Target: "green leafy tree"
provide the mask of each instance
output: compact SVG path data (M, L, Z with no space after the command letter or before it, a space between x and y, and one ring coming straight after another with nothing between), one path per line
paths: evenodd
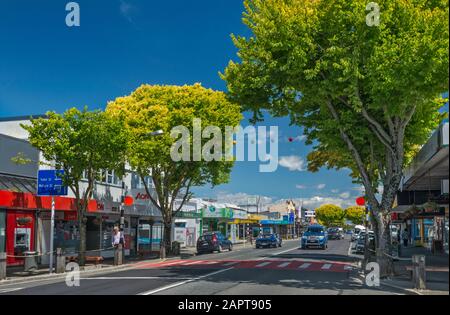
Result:
M340 227L344 225L344 218L345 214L342 208L338 206L331 204L325 204L315 209L315 212L316 218L319 222L319 223L328 227L334 226L338 226Z
M77 209L80 233L79 261L80 265L85 265L86 239L86 215L88 204L92 197L96 181L100 179L100 172L106 170L114 170L118 175L123 174L127 139L122 121L111 117L100 111L88 111L86 107L81 111L73 107L61 115L53 112L48 112L46 118L32 119L30 125L21 125L29 134L29 140L32 145L41 151L45 161L42 163L65 171L62 180L71 190L75 196Z
M345 209L345 218L350 221L354 224L358 225L359 224L363 224L365 219L365 208L360 206L352 206Z
M243 109L253 111L255 121L262 119L262 110L266 109L274 116L290 115L292 124L303 126L308 144L314 144L313 150L308 156L309 170L316 171L321 167L351 169L355 180L363 184L367 201L370 205L376 237L377 257L382 276L390 273L390 262L384 254L388 250L390 213L402 175L402 170L444 116L437 112L444 102L440 94L448 89L449 66L448 1L390 0L377 1L380 8L380 26L367 26L366 0L320 0L314 1L292 0L249 0L244 2L246 9L243 20L254 34L249 38L232 36L238 49L239 63L231 61L222 76L227 81L230 99L242 105ZM383 188L382 192L376 191L380 184Z
M223 158L207 161L202 157L198 160L193 157L205 151L205 147L199 148L193 135L194 118L201 119L201 127L216 126L221 134L219 138L225 143L225 126L236 127L242 119L239 106L228 101L224 93L205 88L198 84L191 86L157 86L143 85L127 96L118 98L107 105L107 112L111 115L124 115L129 137L128 158L131 168L137 172L142 179L150 175L153 181L154 191L143 180L146 191L151 201L161 212L164 223L164 243L167 253L170 252L172 224L174 218L183 205L191 196L190 189L194 186L209 184L213 186L227 182L234 162ZM189 147L187 151L189 159L176 161L172 158L171 149L181 139L177 135L173 136L172 131L180 126L188 131L190 136L188 140ZM146 137L145 134L156 130L164 130L163 135L156 137ZM223 153L221 144L218 149L206 150L216 153ZM216 136L209 134L202 138L207 142ZM175 207L175 198L181 200Z

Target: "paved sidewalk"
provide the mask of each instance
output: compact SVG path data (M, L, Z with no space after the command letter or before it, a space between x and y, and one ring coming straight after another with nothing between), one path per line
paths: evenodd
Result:
M23 266L19 266L17 267L7 267L7 278L4 280L0 280L0 286L3 285L19 283L40 280L49 280L63 278L67 275L67 273L57 274L56 273L50 274L48 266L39 266L39 269L25 273ZM139 258L130 258L125 260L124 264L117 266L113 265L113 259L105 259L102 263L96 264L87 264L80 268L80 274L96 274L113 272L126 269L133 268L136 263L141 262L149 262L159 260L159 257L155 256L149 256L151 257Z
M426 295L449 295L449 256L446 254L432 254L428 248L410 246L401 248L400 259L394 262L394 270L395 276L391 279L382 280L382 284L396 288L403 289L415 294ZM426 282L427 290L416 290L413 288L412 277L412 255L425 255L426 277Z

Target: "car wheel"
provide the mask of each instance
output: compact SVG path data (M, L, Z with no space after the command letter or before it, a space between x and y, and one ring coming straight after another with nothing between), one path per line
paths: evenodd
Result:
M233 246L231 243L229 246L229 251L232 251L233 247Z

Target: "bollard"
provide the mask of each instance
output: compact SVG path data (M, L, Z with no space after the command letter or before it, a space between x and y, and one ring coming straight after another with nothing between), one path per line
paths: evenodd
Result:
M56 273L64 273L65 271L65 257L62 253L62 249L61 248L57 248L56 251Z
M424 290L426 289L426 278L425 259L425 255L413 255L412 257L413 269L413 284L415 289Z
M0 255L0 280L2 280L6 279L6 271L7 257L7 253L3 252L1 252Z
M123 261L123 257L122 256L123 253L122 248L122 244L118 244L115 248L114 259L114 265L122 265Z
M161 242L160 245L160 259L165 259L166 257L166 253L165 246L164 242Z

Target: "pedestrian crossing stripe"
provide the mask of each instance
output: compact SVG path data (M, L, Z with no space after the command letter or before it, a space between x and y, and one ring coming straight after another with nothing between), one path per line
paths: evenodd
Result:
M330 269L332 265L330 264L324 264L321 269Z
M310 265L311 267L311 263L304 263L298 267L300 268L298 269L305 269L309 267Z
M255 266L258 267L263 267L268 265L272 263L270 262L263 262Z
M283 268L289 265L291 262L286 262L279 264L278 267Z

